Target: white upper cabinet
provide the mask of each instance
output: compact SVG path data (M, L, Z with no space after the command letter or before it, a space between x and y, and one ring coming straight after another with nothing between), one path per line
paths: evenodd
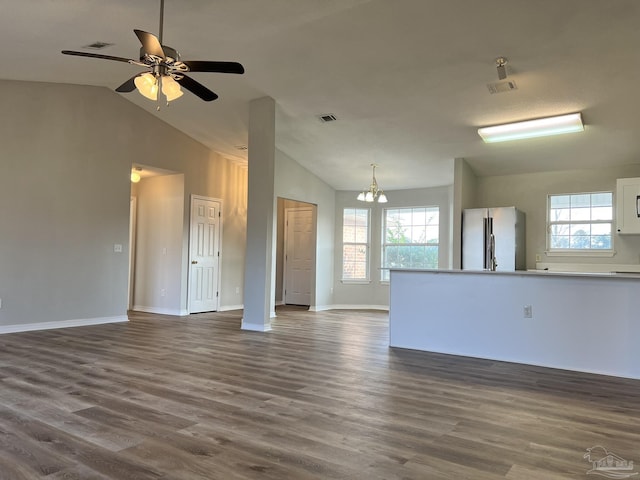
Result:
M626 178L622 179L617 179L616 204L616 210L617 232L620 234L640 234L640 178Z

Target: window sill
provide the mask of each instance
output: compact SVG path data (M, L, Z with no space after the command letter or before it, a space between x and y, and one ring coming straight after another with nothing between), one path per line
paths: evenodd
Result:
M612 257L616 255L615 250L599 251L587 251L583 250L579 251L563 251L546 251L545 255L549 257Z
M342 279L341 282L342 284L349 285L364 285L371 284L371 280L346 280Z

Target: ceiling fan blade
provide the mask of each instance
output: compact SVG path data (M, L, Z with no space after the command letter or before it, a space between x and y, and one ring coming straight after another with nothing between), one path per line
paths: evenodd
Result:
M183 61L181 62L188 66L191 72L213 72L224 73L243 74L245 71L243 66L239 63L235 62L213 61Z
M203 85L189 77L185 75L182 75L182 78L176 79L176 80L180 85L199 97L205 101L212 101L218 98L218 95L213 92Z
M66 50L62 50L61 53L66 55L70 55L87 57L103 59L118 61L127 63L136 62L133 60L121 57L110 56L106 55L74 51Z
M133 91L136 89L135 80L138 77L147 72L142 72L130 78L117 88L115 90L116 92L123 93L128 93Z
M134 29L134 32L140 41L142 45L143 49L145 53L159 57L165 60L166 56L158 39L155 35L141 30Z

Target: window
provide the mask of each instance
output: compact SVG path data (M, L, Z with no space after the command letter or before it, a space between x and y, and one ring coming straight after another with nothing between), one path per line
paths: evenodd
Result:
M439 232L439 207L417 207L415 208L407 208L385 209L384 214L384 222L382 254L383 261L382 280L389 281L389 268L403 268L434 269L438 268Z
M548 247L550 252L581 252L585 253L606 252L611 252L613 248L612 244L613 196L612 192L600 192L559 195L548 195Z
M345 208L343 211L343 258L342 281L369 281L369 275L369 209L351 208Z

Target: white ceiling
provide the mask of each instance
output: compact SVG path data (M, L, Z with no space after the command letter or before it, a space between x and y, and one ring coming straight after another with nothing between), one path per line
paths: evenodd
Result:
M451 184L453 158L464 157L480 176L640 163L640 120L637 90L640 79L640 0L165 0L164 43L176 48L185 60L234 60L245 65L245 76L194 72L193 77L221 96L210 104L188 94L156 113L154 104L134 92L123 96L230 159L245 160L247 152L235 147L247 144L248 103L267 94L278 102L276 146L340 191L368 187L371 162L378 162L377 179L385 190ZM78 50L95 41L115 43L102 54L136 58L140 47L132 29L137 28L158 34L160 0L0 0L1 78L116 87L141 69L124 63L60 55L62 49ZM585 133L485 146L475 131L480 126L579 111L584 113ZM490 96L486 83L498 81L494 58L507 56L509 77L519 89ZM316 115L333 113L339 121L322 124Z

